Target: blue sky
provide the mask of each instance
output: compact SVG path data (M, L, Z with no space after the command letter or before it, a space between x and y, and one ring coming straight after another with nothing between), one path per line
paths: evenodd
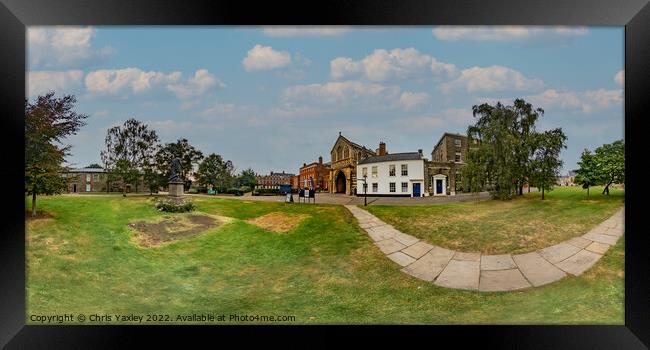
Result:
M564 172L574 168L582 150L623 138L623 103L624 27L215 27L32 27L28 28L28 99L53 89L58 94L76 94L78 111L90 115L84 128L66 141L73 146L68 162L75 167L99 162L107 129L133 116L156 130L164 143L185 137L206 154L215 152L233 161L238 171L250 167L261 173L276 171L297 172L299 167L322 156L328 162L329 152L339 132L353 141L374 149L384 140L390 153L422 150L430 156L433 146L444 132L464 132L472 121L471 106L484 102L510 102L520 96L546 112L538 124L539 131L561 126L568 137L568 148L563 151Z

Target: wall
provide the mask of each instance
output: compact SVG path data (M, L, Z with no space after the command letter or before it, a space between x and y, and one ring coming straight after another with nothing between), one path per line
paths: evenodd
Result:
M420 184L421 195L425 195L428 191L425 187L425 183L424 160L404 160L400 161L396 161L373 163L357 165L358 187L357 195L363 195L363 168L367 167L367 183L368 181L367 193L369 196L376 195L391 195L395 196L404 195L412 195L414 179ZM408 164L408 176L401 176L401 164ZM389 165L395 165L395 176L389 176ZM376 179L372 177L372 166L377 166L378 171ZM390 182L396 182L396 192L390 192ZM401 182L408 183L407 192L402 192ZM376 182L378 185L378 192L372 192L372 184Z

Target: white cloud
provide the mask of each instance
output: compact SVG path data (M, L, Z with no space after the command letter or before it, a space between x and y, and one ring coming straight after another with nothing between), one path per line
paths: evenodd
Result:
M271 37L288 37L311 36L318 36L322 37L333 36L340 36L350 31L350 27L334 26L293 26L289 27L281 26L275 26L273 27L265 27L263 30L264 35Z
M406 110L410 110L416 108L414 107L420 106L425 104L429 101L430 97L427 93L422 92L418 93L414 92L404 91L400 97L399 102L402 107Z
M555 27L515 26L439 26L433 29L433 34L437 39L449 41L465 40L480 41L504 41L527 40L543 37L566 38L582 36L586 35L589 31L584 27L565 27L563 26Z
M125 68L123 69L102 69L88 73L85 78L85 85L87 90L93 93L116 94L124 92L129 89L136 94L149 90L152 86L173 83L179 81L181 77L181 72L164 73L153 71L144 71L138 68Z
M548 89L538 94L523 96L522 98L536 107L543 108L545 111L557 109L564 110L571 110L587 114L614 106L622 104L622 89L607 90L605 89L578 91ZM511 103L514 99L478 98L479 103L488 103L493 104L498 101Z
M96 33L93 27L67 27L59 26L57 27L28 27L27 31L28 45L28 56L30 64L36 67L50 68L68 66L75 64L80 64L90 60L102 58L109 56L114 53L114 49L108 46L98 49L92 48L92 39Z
M373 53L358 61L343 57L336 58L330 62L331 74L332 78L338 80L360 75L369 80L374 81L385 81L390 79L419 78L430 76L430 74L452 76L455 71L455 65L440 62L430 55L420 53L416 48L410 48L402 49L398 48L390 51L383 49L375 49Z
M486 92L514 90L519 91L535 90L540 88L544 85L542 81L538 79L531 79L527 78L521 73L513 69L496 65L487 67L473 67L462 70L457 78L450 82L442 84L441 88L443 92L449 92L454 89L463 88L468 92L477 92L482 91Z
M218 79L206 69L198 69L193 76L189 78L186 83L167 84L167 89L175 94L179 99L186 99L200 95L206 92L210 87L215 86L223 89L226 85Z
M258 44L248 51L247 55L242 62L245 70L250 72L252 71L269 70L286 67L291 63L291 55L285 51L277 51L269 46L262 46Z
M622 86L624 86L624 70L620 70L614 77L615 82L619 85Z
M308 99L314 102L321 103L344 103L352 100L369 99L376 101L394 100L399 97L400 87L392 86L387 86L375 83L365 83L358 81L344 81L342 82L329 82L325 84L314 84L293 86L285 89L283 94L285 99Z
M207 117L214 117L221 116L229 114L233 112L235 108L235 104L221 103L216 103L211 106L205 109L199 113L200 116Z
M80 85L83 77L83 72L80 70L69 70L67 71L31 71L27 73L27 84L28 96L42 95L52 90L58 93L64 93L69 89L76 87Z

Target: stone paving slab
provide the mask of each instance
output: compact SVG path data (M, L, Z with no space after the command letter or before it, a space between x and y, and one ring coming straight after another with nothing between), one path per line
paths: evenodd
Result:
M611 245L615 244L617 240L617 237L609 235L604 234L600 234L589 232L581 236L583 237L590 240L594 241Z
M602 255L598 254L585 250L581 250L580 252L569 258L555 265L564 271L577 276L592 266L595 262L599 260Z
M524 276L532 285L536 287L556 281L566 276L565 273L546 260L537 252L518 255L514 255L513 259Z
M539 250L540 255L547 260L552 263L557 263L577 253L581 248L575 246L565 242L561 242L561 243Z
M583 249L593 242L593 241L587 239L583 237L574 237L567 241L567 243L571 244L582 249Z
M416 259L418 259L431 250L434 246L425 242L421 241L420 241L408 247L401 251L413 257Z
M480 270L480 263L477 261L464 261L451 259L443 270L434 282L437 285L449 288L477 290L479 286Z
M416 261L416 259L408 255L398 251L388 255L387 254L388 258L389 258L397 263L402 266L406 266Z
M398 231L397 232L394 237L394 239L407 246L411 246L419 241L419 239L413 236L406 234L405 234Z
M415 277L428 281L433 281L440 273L452 258L454 252L440 247L434 247L433 249L411 264L406 267L403 271Z
M513 269L490 271L481 271L480 276L479 291L493 292L496 291L507 291L532 287L532 286L523 276L519 269L515 268Z
M389 228L385 226L378 226L380 227L375 227L367 229L366 230L370 237L375 241L380 241L388 239L394 238L395 234L396 234L396 230L392 230Z
M615 244L618 238L624 234L623 209L613 216L582 236L573 238L555 245L531 253L515 255L506 254L496 255L482 255L478 253L454 251L426 243L413 236L403 233L362 209L352 205L345 205L356 218L361 228L367 232L381 251L402 267L403 272L420 279L448 288L475 290L486 292L507 291L539 286L559 280L568 274L579 275L598 261L611 245Z
M516 269L517 267L512 258L510 254L503 254L501 255L482 255L481 260L481 270L499 270Z
M406 247L406 246L400 243L394 239L390 238L385 240L379 241L375 243L380 249L384 254L390 254L398 251Z
M453 258L454 260L471 261L476 261L476 262L480 261L481 257L481 253L469 252L456 252Z
M586 250L599 254L603 254L609 249L610 245L598 242L592 242L590 245L585 248Z

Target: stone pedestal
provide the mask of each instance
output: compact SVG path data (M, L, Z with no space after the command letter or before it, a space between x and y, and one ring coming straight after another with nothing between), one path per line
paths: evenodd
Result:
M184 192L183 183L181 182L177 182L173 183L169 183L169 196L174 197L182 197Z

